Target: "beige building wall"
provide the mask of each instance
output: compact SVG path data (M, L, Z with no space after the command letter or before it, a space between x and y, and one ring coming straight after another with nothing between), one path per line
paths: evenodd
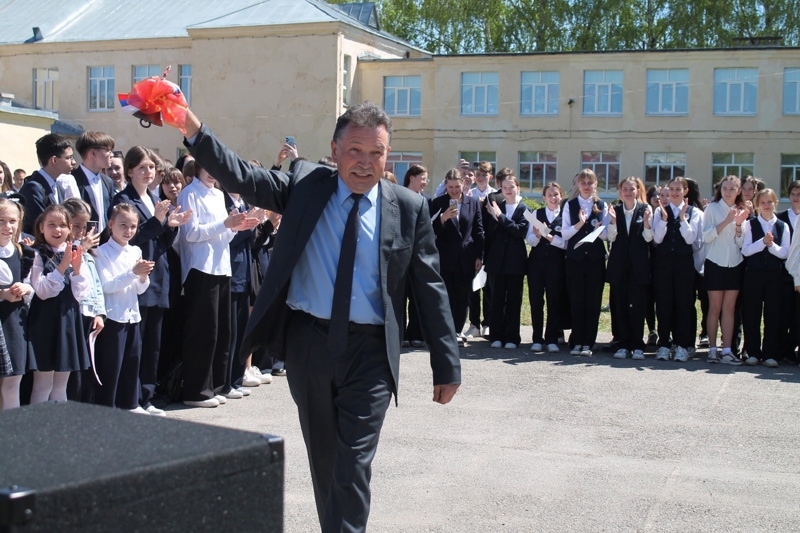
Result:
M7 164L11 172L18 168L24 169L27 175L40 168L36 153L35 144L36 140L46 134L50 133L51 126L56 118L49 113L36 112L24 113L19 110L4 106L0 106L0 159ZM11 179L7 175L4 179Z
M686 174L699 180L703 192L709 195L712 185L712 154L719 152L755 153L755 172L771 187L779 189L781 154L800 154L800 115L782 115L783 68L800 66L800 55L796 49L774 50L753 49L713 51L590 53L562 54L450 56L437 56L428 61L399 60L362 62L362 98L382 101L383 77L391 75L422 75L422 110L420 118L394 118L393 151L422 150L425 162L432 171L432 188L456 161L460 151L495 151L497 167L509 166L519 173L519 153L523 151L556 152L558 157L558 181L568 188L581 166L581 152L604 151L620 153L620 176L645 176L645 152L677 152L686 154ZM758 107L756 116L714 116L713 111L714 68L758 68ZM649 116L645 113L647 69L689 69L689 110L686 116ZM583 87L585 70L623 70L623 107L621 116L583 116ZM560 75L560 103L558 116L520 116L520 84L523 71L558 71ZM498 72L498 113L493 116L461 116L460 77L465 72Z

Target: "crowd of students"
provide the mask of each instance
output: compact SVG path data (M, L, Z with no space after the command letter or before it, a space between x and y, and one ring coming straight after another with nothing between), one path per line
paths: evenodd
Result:
M778 213L778 196L756 177L724 176L716 185L712 201L702 200L696 180L678 176L662 186L646 188L639 177L627 177L618 183L619 199L610 204L597 196L598 177L588 168L576 175L569 194L555 181L543 185L543 207L532 211L519 197L519 181L510 168L499 169L495 178L499 191L490 186L492 164L464 162L449 172L429 204L441 261L442 274L449 293L455 328L461 344L478 335L488 337L493 348L517 349L520 343L520 319L524 280L527 275L533 334L531 352L557 352L565 330L571 330L567 344L571 356L591 356L595 347L605 282L609 284L613 356L617 358L645 359L646 345L654 347L656 360L685 362L697 347L708 347L707 363L777 366L783 361L798 362L797 348L800 340L800 248L793 236L800 209L800 181L789 185L790 209ZM411 300L406 344L423 345ZM426 169L416 164L406 174L405 185L413 189L416 176L427 175ZM488 278L483 288L473 291L473 281L483 268ZM699 298L702 315L698 320L696 304Z
M35 143L41 168L12 188L5 187L0 202L0 403L4 411L26 403L77 400L158 416L166 414L152 403L160 385L162 393L193 407L214 407L250 394L249 388L272 382L272 375L286 375L282 363L262 354L252 354L243 365L237 352L257 287L267 268L268 253L280 222L280 215L249 206L236 195L222 190L213 177L190 157L182 157L176 167L146 147L134 146L123 156L109 135L97 132L84 132L74 145L82 159L76 165L71 142L58 134L47 134ZM12 182L6 164L0 163L2 184ZM251 363L254 357L266 371Z

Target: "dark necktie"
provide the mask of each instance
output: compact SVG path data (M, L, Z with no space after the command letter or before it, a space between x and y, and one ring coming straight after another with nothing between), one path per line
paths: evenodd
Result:
M359 229L359 202L363 195L354 193L349 196L355 200L347 218L342 241L334 289L327 344L331 357L338 357L346 350L347 344L352 287L356 248Z

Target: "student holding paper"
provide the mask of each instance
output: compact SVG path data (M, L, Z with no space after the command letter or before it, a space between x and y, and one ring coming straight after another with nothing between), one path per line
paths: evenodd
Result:
M591 169L584 169L576 177L576 187L569 201L564 205L562 236L567 243L565 269L570 304L572 329L569 341L570 355L591 356L597 333L604 285L606 248L603 241L607 239L606 228L608 221L608 209L606 203L599 199L596 192L597 176Z

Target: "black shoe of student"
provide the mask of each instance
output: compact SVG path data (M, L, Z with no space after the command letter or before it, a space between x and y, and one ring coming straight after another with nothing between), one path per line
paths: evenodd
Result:
M649 333L646 343L647 346L657 346L658 344L658 334L654 331L653 331Z

